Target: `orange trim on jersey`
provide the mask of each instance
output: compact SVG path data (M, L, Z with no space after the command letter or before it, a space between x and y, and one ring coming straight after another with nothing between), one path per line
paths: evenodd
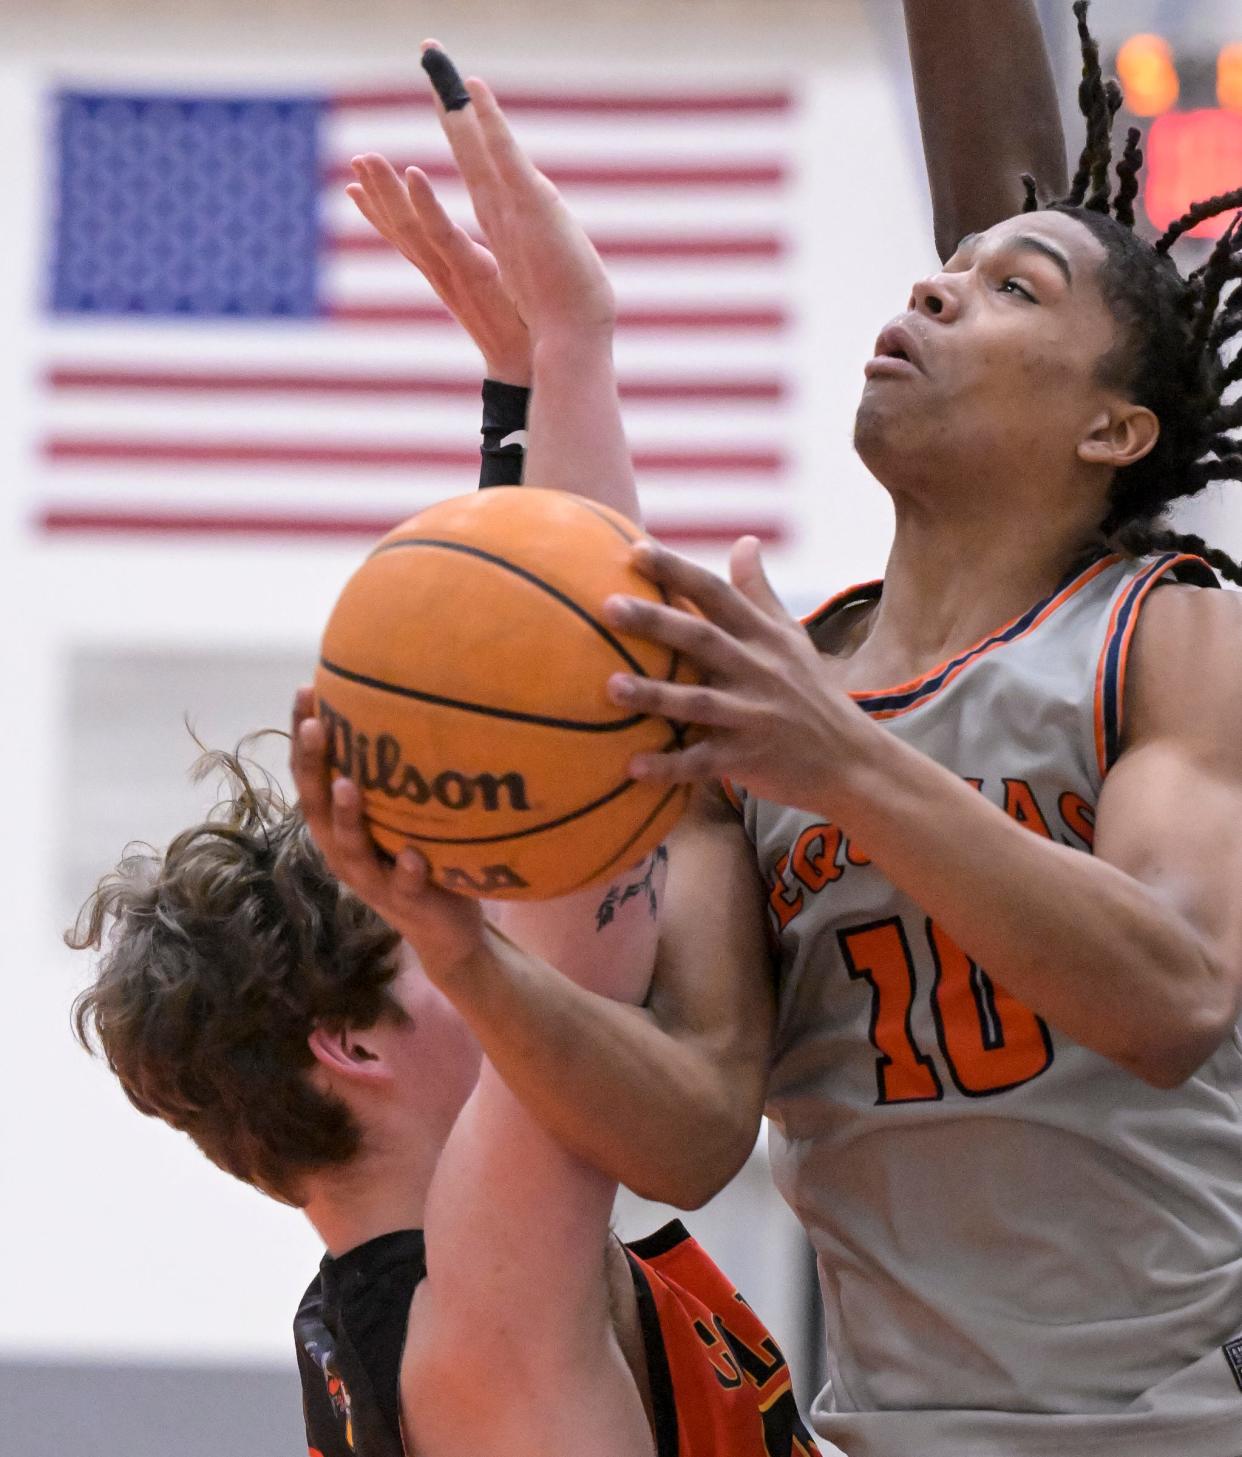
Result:
M1135 576L1120 594L1114 604L1097 667L1094 696L1094 735L1098 766L1102 778L1106 775L1120 750L1124 715L1124 689L1131 643L1147 596L1166 574L1185 564L1195 564L1210 573L1211 569L1203 559L1190 553L1168 553L1156 559Z
M809 626L822 618L828 617L849 599L883 587L883 579L874 579L868 582L849 587L834 594L813 611L800 619L804 626Z
M1038 628L1054 613L1104 571L1120 560L1119 555L1111 554L1098 560L1048 598L1028 609L965 650L906 683L880 690L850 692L849 696L874 718L883 720L901 716L932 700L978 659L997 648L1020 640ZM839 593L815 613L803 621L807 624L822 619L850 598L883 584L870 583ZM889 699L911 697L909 703L889 704Z
M740 798L731 781L727 777L720 780L720 787L724 796L739 815L744 814L744 808Z

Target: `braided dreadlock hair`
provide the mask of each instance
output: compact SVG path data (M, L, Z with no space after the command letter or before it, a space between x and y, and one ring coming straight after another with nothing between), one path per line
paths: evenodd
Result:
M1105 297L1126 336L1103 364L1106 382L1123 389L1159 418L1161 429L1157 445L1143 460L1116 472L1100 534L1107 544L1135 554L1175 549L1199 554L1229 580L1242 585L1242 566L1198 537L1173 533L1160 520L1173 502L1196 495L1214 481L1242 482L1242 441L1233 433L1242 423L1242 397L1226 402L1225 396L1242 381L1242 353L1232 347L1242 332L1242 211L1233 221L1202 266L1184 278L1170 256L1175 242L1202 222L1242 206L1242 188L1197 203L1151 246L1133 232L1142 158L1140 131L1131 128L1116 172L1119 184L1113 196L1109 175L1113 160L1112 127L1123 98L1118 84L1102 76L1098 45L1086 24L1090 0L1075 0L1073 7L1084 61L1078 101L1086 123L1086 141L1068 195L1042 204L1035 179L1023 175L1027 213L1043 206L1075 216L1103 244L1107 256L1100 279Z

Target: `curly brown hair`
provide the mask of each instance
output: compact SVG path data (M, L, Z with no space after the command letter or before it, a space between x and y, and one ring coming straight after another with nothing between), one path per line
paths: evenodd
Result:
M99 1048L136 1108L185 1132L222 1169L288 1203L303 1204L302 1179L307 1172L346 1161L358 1151L362 1132L342 1101L317 1089L306 1074L315 1061L307 1040L315 1025L371 1027L382 1018L403 1016L390 990L399 936L330 875L298 811L245 752L260 735L253 735L231 752L205 752L191 771L196 782L217 771L225 776L226 792L204 821L179 834L162 855L146 845L129 845L119 865L102 879L65 938L72 948L101 950L93 982L75 1000L72 1016L76 1035L88 1052Z

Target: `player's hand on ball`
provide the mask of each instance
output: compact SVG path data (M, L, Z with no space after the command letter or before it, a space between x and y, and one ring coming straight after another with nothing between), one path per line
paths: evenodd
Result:
M818 811L831 796L834 768L848 755L853 737L868 726L865 716L829 678L829 671L802 625L788 614L766 580L756 539L743 537L733 548L728 582L651 541L635 548L635 563L645 576L699 609L701 616L661 603L620 596L609 598L604 611L612 625L682 652L702 674L701 685L683 685L617 673L609 680L609 695L620 706L709 730L696 742L682 751L638 756L630 765L634 777L675 783L726 778L768 801Z
M357 786L345 778L331 779L323 724L314 716L313 690L304 686L295 695L292 723L291 768L305 822L331 873L414 947L426 972L433 978L447 974L482 949L486 924L480 902L442 890L429 881L427 862L413 849L404 849L394 862L380 854L363 819L361 797Z
M615 298L603 266L586 233L569 212L554 185L536 169L513 136L491 90L474 77L463 84L442 50L431 41L424 43L423 63L440 98L441 122L473 204L476 216L500 269L502 279L534 341L569 333L611 333L615 320Z
M354 158L351 163L357 181L346 187L347 194L374 229L419 269L445 306L468 333L483 355L488 377L512 385L528 386L531 378L530 340L528 332L501 280L500 271L493 254L448 217L424 172L414 166L406 169L403 180L385 157L372 152Z

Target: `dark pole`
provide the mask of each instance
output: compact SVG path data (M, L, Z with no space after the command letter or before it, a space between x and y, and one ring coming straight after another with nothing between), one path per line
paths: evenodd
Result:
M812 1402L825 1383L827 1370L825 1321L818 1275L817 1257L809 1239L803 1235L800 1262L803 1316L802 1351L797 1370L793 1372L796 1398L800 1410L804 1415L809 1414Z

